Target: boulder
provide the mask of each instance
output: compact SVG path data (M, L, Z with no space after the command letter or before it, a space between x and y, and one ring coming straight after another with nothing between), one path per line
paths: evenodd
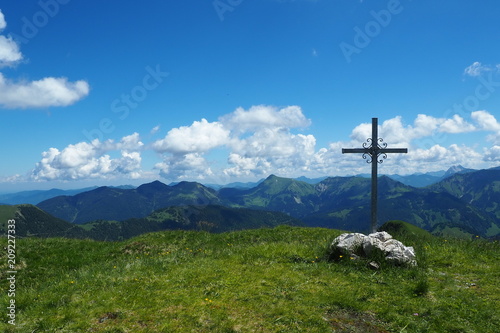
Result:
M339 254L343 254L351 256L356 255L363 257L369 258L377 252L382 253L385 260L397 265L409 265L414 266L417 264L415 258L415 250L411 247L407 247L399 241L392 238L392 236L386 232L378 232L367 235L368 236L358 233L346 233L339 236L331 243L331 251L332 257L339 257Z
M366 236L360 233L346 233L337 237L334 241L336 249L340 251L341 253L346 255L353 254L357 252L359 248L363 246L364 239Z

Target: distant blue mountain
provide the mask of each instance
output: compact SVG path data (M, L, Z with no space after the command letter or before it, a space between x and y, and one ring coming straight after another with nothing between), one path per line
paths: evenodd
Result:
M455 174L459 174L473 172L478 170L464 168L462 165L458 165L450 167L447 171L430 172L424 174L420 173L416 173L411 175L402 176L398 175L389 175L387 176L406 185L414 187L424 187L432 185Z
M58 196L65 195L70 196L95 189L96 187L90 187L86 188L69 190L56 189L44 190L35 190L4 194L0 195L0 201L4 204L12 205L23 204L31 204L35 205L42 201Z
M229 183L225 185L215 184L203 184L206 186L215 190L219 190L223 188L236 188L245 189L252 188L258 185L264 181L266 179L262 179L256 182L237 182ZM171 183L170 186L172 186L176 183Z
M0 203L10 205L27 204L31 204L35 205L43 201L59 196L72 196L81 193L93 190L97 188L97 186L84 188L67 190L57 189L56 188L48 190L35 190L4 194L0 194ZM121 185L114 188L125 189L132 189L136 187L129 185Z

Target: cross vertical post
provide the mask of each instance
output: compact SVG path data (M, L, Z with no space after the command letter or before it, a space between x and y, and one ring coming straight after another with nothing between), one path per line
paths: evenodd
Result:
M378 180L377 169L378 163L382 163L387 157L387 153L406 153L409 151L405 148L387 148L387 143L383 142L384 139L378 138L378 118L372 118L372 137L367 139L367 141L362 144L364 148L343 148L341 153L361 153L364 160L367 159L367 163L372 163L371 182L371 232L376 232L377 224L377 214Z
M372 150L371 155L372 159L371 184L371 231L372 233L376 232L377 220L377 212L378 184L378 154L375 155L375 151L373 147L374 143L378 146L378 118L372 118ZM375 156L375 161L373 160Z

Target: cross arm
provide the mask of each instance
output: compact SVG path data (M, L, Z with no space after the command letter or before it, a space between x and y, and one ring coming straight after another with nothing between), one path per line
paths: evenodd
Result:
M408 149L406 148L382 148L377 150L379 151L377 152L382 153L407 153L408 151Z
M370 153L370 149L366 148L342 148L342 154L347 153Z

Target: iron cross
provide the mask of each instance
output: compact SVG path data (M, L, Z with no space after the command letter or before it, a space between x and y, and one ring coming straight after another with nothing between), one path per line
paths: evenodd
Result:
M406 153L409 151L405 148L387 148L387 143L383 142L384 139L378 138L378 118L372 118L372 137L367 139L367 142L363 142L363 148L343 148L341 153L361 153L363 158L367 159L367 163L372 163L371 184L371 231L376 233L377 221L377 165L387 158L387 153Z

